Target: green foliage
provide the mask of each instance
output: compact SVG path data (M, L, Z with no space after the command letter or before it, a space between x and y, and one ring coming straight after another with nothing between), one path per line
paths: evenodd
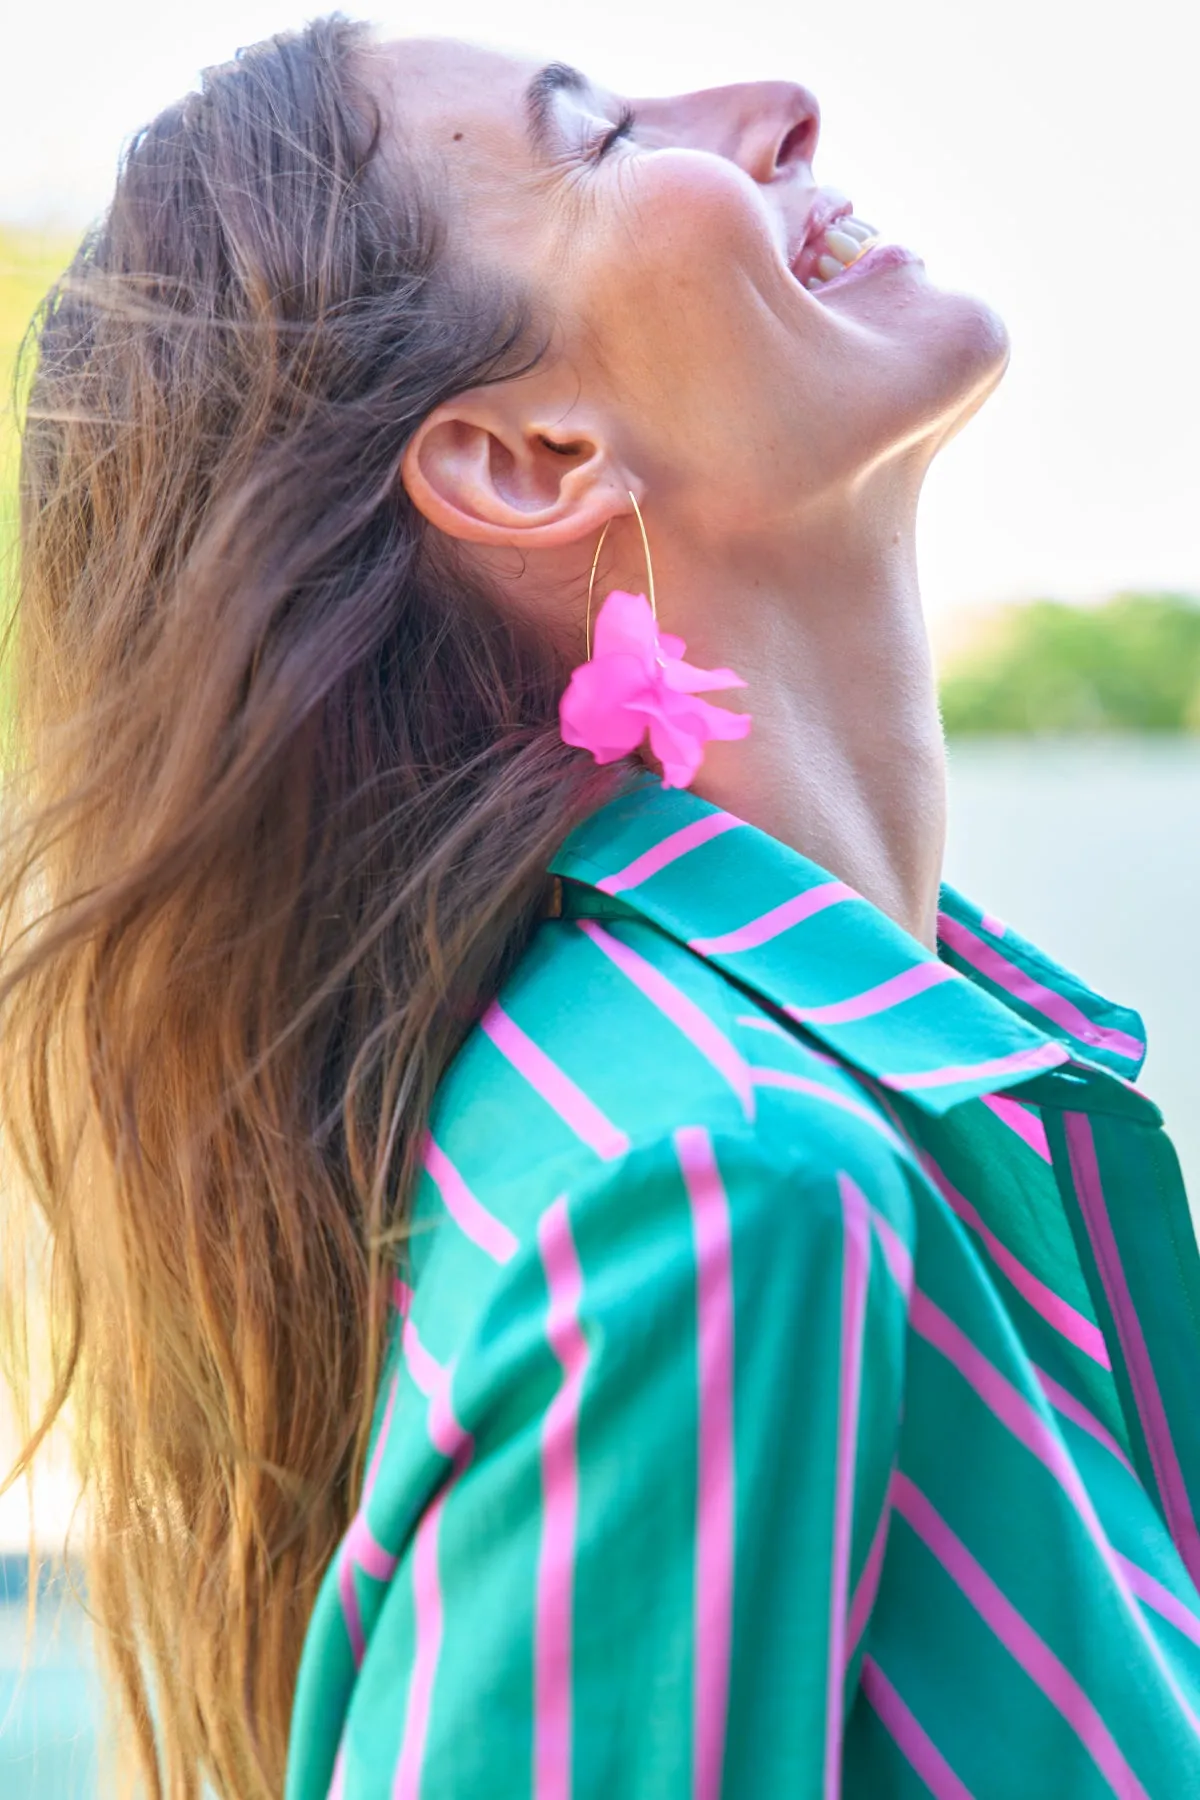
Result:
M947 733L1177 732L1200 729L1200 602L1178 594L1119 594L1100 606L1080 607L1042 600L1010 607L999 631L948 669L940 690Z
M13 383L17 353L37 305L72 253L73 244L58 238L0 227L0 442L7 458L14 442Z
M15 494L18 442L17 438L14 388L18 351L38 304L71 255L72 244L37 233L0 229L0 597L4 591L5 573L15 528Z
M18 351L39 301L73 254L73 243L39 233L0 229L0 629L9 616L17 538L17 479L18 447L15 383ZM6 672L0 668L0 711Z

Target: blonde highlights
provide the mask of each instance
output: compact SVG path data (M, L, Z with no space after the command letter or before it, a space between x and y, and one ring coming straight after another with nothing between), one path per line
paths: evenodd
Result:
M46 301L37 326L23 454L21 576L8 653L13 712L0 879L0 1131L15 1226L5 1268L15 1320L31 1245L45 1244L53 1392L20 1466L69 1402L89 1511L89 1591L147 1793L196 1800L206 1779L225 1800L279 1800L299 1648L316 1589L355 1503L374 1400L392 1260L402 1236L430 1101L445 1066L528 938L554 846L622 779L561 744L555 706L567 673L545 640L436 558L396 473L405 443L426 412L453 393L522 368L535 353L523 304L449 277L429 196L383 169L361 29L335 17L245 51L132 141L110 211Z

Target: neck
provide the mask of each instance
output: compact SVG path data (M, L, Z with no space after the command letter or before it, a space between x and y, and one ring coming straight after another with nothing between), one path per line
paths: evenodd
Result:
M774 836L849 884L929 948L936 948L936 920L946 829L946 765L930 645L922 613L916 569L914 493L909 506L870 509L865 531L860 495L853 522L830 512L774 548L761 537L714 561L711 548L668 556L659 583L664 627L687 637L689 662L731 666L748 682L742 703L755 719L749 738L735 743L710 743L692 791ZM669 596L687 594L686 616Z

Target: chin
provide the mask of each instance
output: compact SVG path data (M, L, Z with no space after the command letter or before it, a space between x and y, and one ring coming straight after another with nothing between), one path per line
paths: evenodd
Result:
M938 433L940 443L949 440L979 409L1000 382L1011 358L1011 343L1007 328L999 313L976 296L942 291L930 294L929 331L921 333L920 351L924 373L932 379L928 387L934 411L942 416L943 432Z
M1002 318L991 306L976 296L955 296L959 302L956 335L962 344L964 356L982 371L991 371L994 377L993 384L999 380L1010 359L1011 344L1007 328Z
M930 309L936 328L941 357L958 367L965 378L971 376L981 380L991 376L991 387L999 380L1010 359L1011 344L1007 328L999 314L978 296L958 292L938 291L938 304Z

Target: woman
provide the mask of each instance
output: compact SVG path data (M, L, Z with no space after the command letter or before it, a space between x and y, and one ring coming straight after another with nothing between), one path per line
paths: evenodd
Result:
M1008 352L1002 324L893 246L859 258L871 230L813 176L819 111L805 88L773 82L623 106L576 74L437 41L378 45L337 19L248 51L133 141L110 213L44 311L26 436L16 702L25 771L8 858L4 1125L46 1214L59 1351L50 1414L73 1398L91 1510L91 1587L152 1793L319 1800L764 1796L1178 1796L1200 1790L1199 1275L1178 1168L1155 1107L1132 1085L1144 1053L1140 1023L941 884L945 761L913 556L916 500L927 465L998 383Z

